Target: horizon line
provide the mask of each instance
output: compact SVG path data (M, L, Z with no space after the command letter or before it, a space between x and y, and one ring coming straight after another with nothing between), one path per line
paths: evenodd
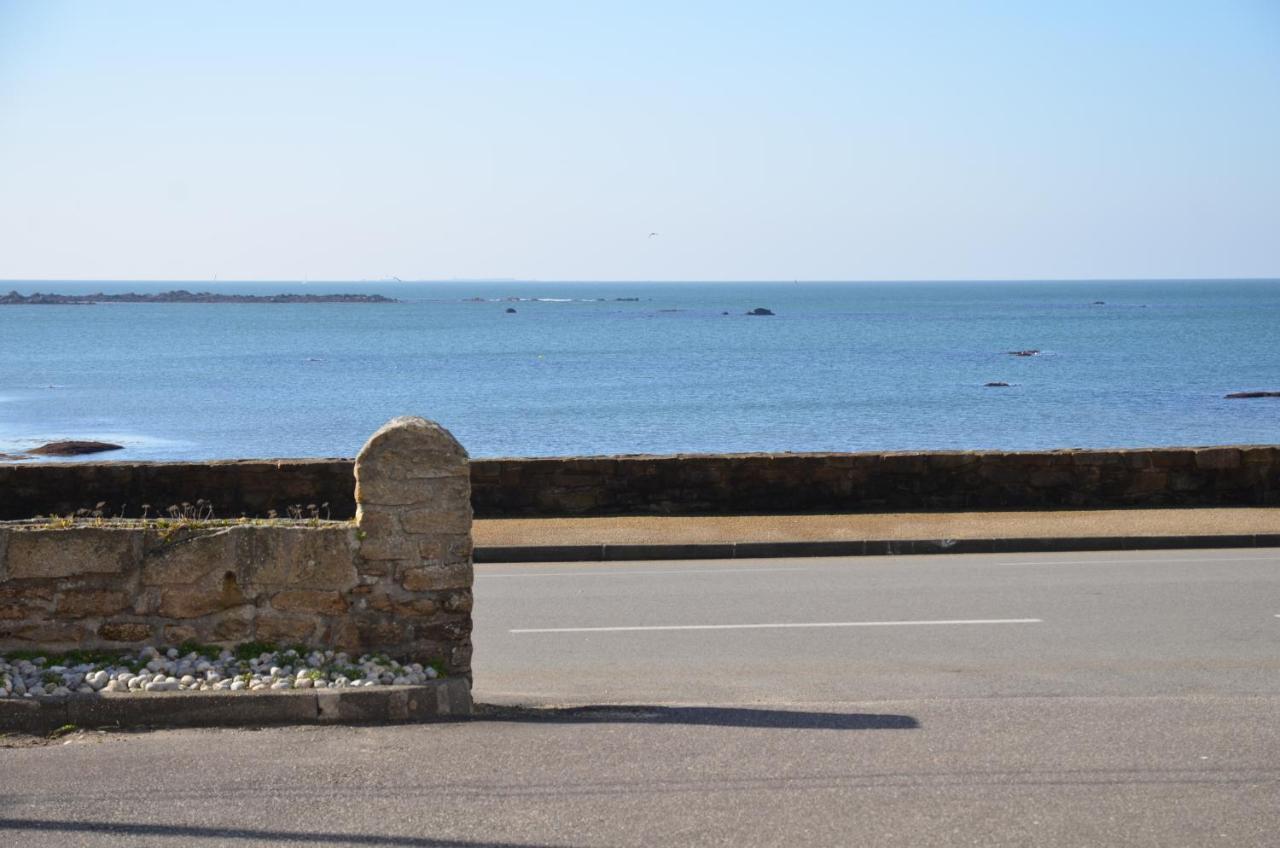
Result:
M159 283L213 285L251 283L292 285L320 285L333 284L376 285L431 284L449 283L464 284L614 284L622 285L727 284L869 284L922 283L1005 283L1202 282L1280 282L1280 274L1274 276L1198 277L1012 277L968 278L914 278L846 279L836 278L802 279L667 279L641 280L575 278L571 279L500 277L489 277L341 279L232 278L226 279L211 278L115 277L0 278L0 286L22 283Z

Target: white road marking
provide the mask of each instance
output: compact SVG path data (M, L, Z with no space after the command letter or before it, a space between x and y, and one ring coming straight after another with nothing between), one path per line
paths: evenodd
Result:
M942 620L911 620L843 622L781 623L632 626L509 629L511 634L548 633L664 631L767 629L796 628L838 628L861 627L903 626L976 625L1015 624L1026 624L1043 623L1039 618L1014 619Z
M1129 564L1197 564L1207 562L1245 562L1249 561L1266 562L1272 560L1275 556L1260 555L1258 556L1230 557L1179 557L1155 559L1151 558L1138 559L1084 560L1047 560L1025 561L993 561L992 565L1011 565L1022 566L1045 565L1106 565Z
M536 577L585 576L593 577L623 575L652 575L728 573L742 573L807 571L812 569L801 567L759 567L665 569L607 570L590 570L591 566L584 566L582 571L559 572L500 573L496 574L477 573L477 577L502 578L523 578ZM606 565L602 563L591 563L595 566Z

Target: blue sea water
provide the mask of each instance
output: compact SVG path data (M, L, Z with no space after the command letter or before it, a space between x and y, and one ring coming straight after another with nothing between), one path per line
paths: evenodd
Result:
M220 284L12 282L19 292L160 291L176 288L266 294L284 291L380 293L403 300L397 304L0 306L0 452L15 452L59 437L117 441L127 449L100 458L161 460L250 457L351 456L377 427L394 415L420 414L449 426L474 456L747 451L1018 449L1280 442L1280 399L1225 400L1226 392L1280 388L1280 281L1210 281L963 283L431 283ZM1023 359L1006 352L1030 347L1043 353ZM754 306L773 309L774 317L747 317ZM1010 388L985 388L989 381L1008 381Z

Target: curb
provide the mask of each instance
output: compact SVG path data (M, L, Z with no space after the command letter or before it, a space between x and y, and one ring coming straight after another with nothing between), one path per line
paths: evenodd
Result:
M245 692L175 692L74 694L64 697L0 698L0 731L47 733L64 726L133 728L142 727L230 727L323 724L380 724L443 721L469 717L473 712L470 685L466 678L460 677L407 686L383 686L366 688Z
M1280 547L1279 534L1091 537L900 540L809 541L665 544L624 544L476 547L474 561L480 563L586 562L643 560L719 559L827 556L877 556L964 553L1015 553L1167 549Z

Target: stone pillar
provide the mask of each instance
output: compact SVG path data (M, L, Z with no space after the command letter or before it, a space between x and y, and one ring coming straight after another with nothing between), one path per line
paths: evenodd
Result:
M419 417L399 417L386 424L371 437L357 456L355 467L359 554L357 563L362 593L352 620L362 644L401 645L400 652L420 661L441 660L450 674L470 676L472 584L473 580L469 464L467 452L445 428Z

